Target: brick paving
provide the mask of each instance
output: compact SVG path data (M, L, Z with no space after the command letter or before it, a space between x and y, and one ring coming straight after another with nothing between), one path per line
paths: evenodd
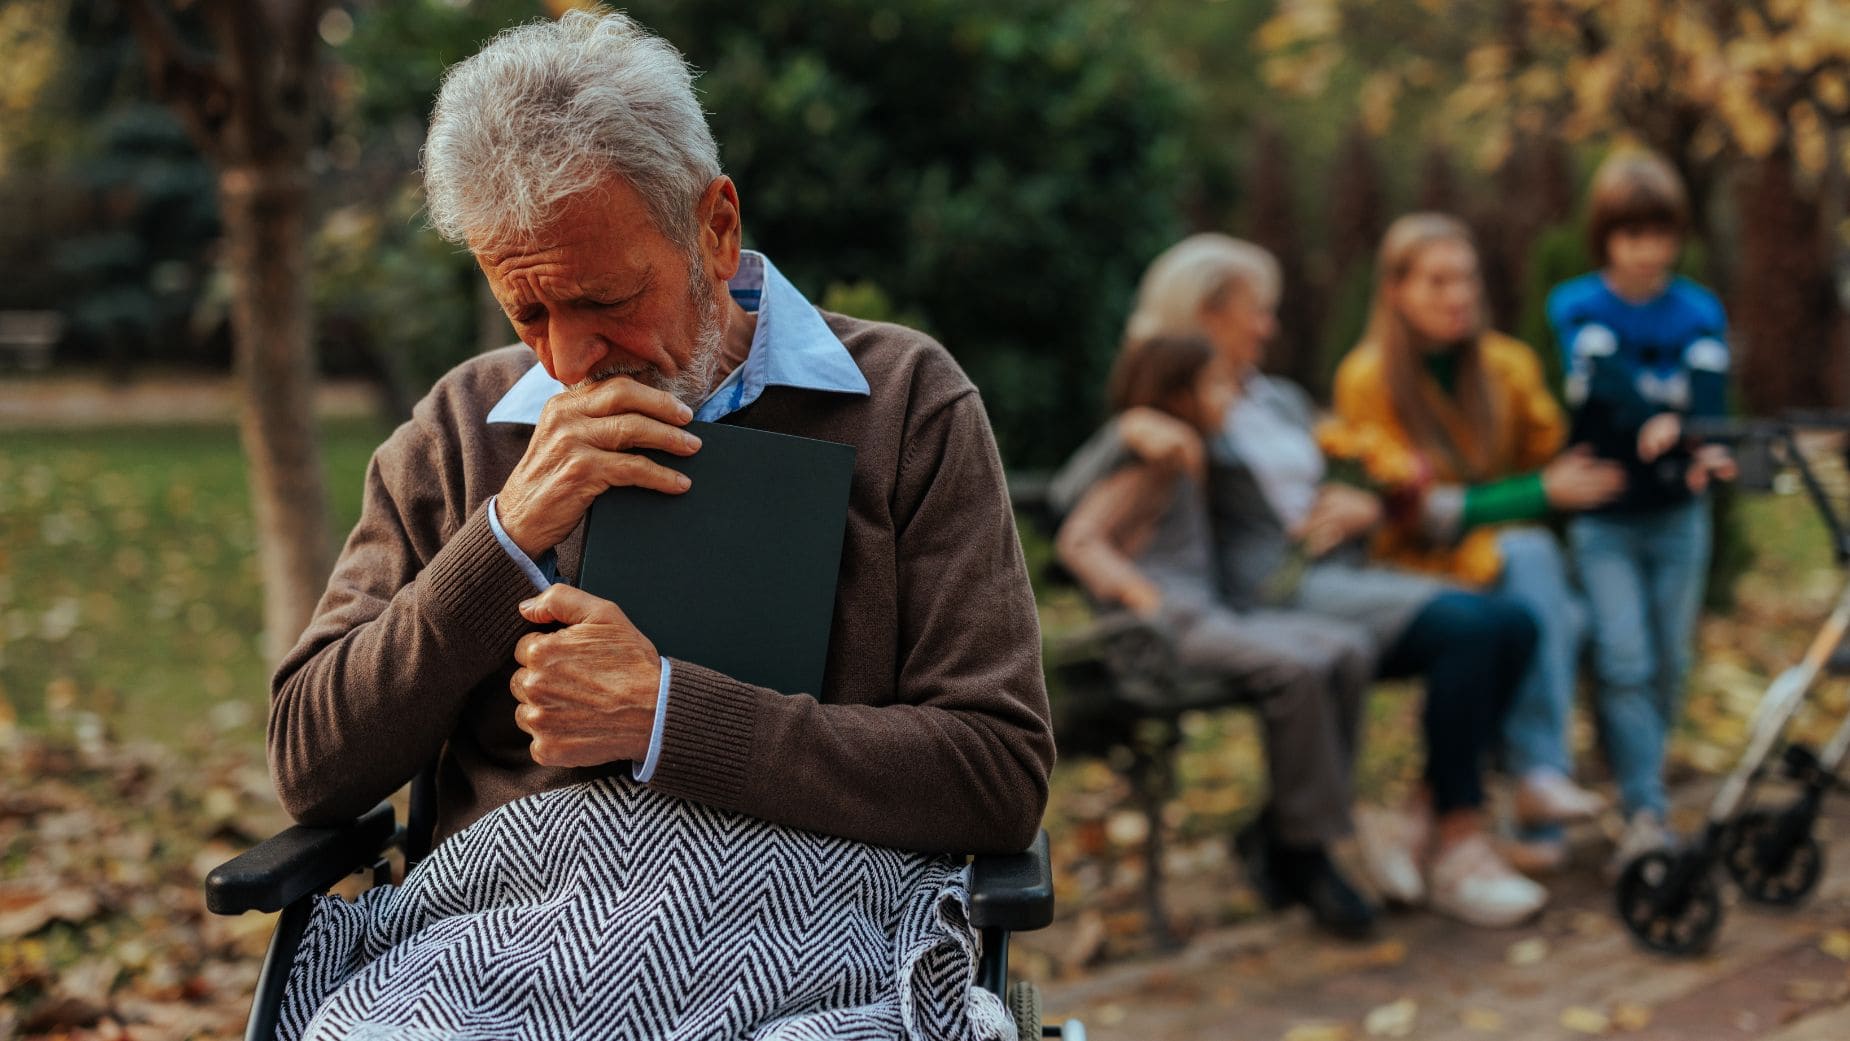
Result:
M1476 930L1419 911L1389 915L1376 941L1359 947L1322 939L1301 916L1289 915L1197 935L1177 954L1137 960L1043 984L1049 1020L1079 1016L1094 1040L1361 1041L1378 1036L1444 1041L1565 1041L1603 1035L1650 1041L1850 1041L1850 864L1850 799L1827 804L1822 836L1827 848L1826 874L1809 901L1788 913L1759 908L1727 895L1726 919L1711 953L1697 960L1675 960L1638 950L1613 914L1611 890L1599 880L1598 864L1606 849L1597 842L1580 847L1570 869L1550 880L1554 903L1536 924L1517 930ZM1057 930L1020 939L1025 950L1063 941ZM1238 885L1229 864L1220 877L1189 884Z

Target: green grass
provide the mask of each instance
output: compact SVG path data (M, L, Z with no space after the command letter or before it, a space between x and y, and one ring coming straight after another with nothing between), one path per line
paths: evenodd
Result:
M268 679L260 651L261 603L244 466L235 431L226 425L4 433L0 462L0 696L28 727L83 712L95 713L120 736L170 741L201 728L259 748ZM351 422L327 427L323 447L336 533L343 535L357 517L364 463L387 430L378 424Z

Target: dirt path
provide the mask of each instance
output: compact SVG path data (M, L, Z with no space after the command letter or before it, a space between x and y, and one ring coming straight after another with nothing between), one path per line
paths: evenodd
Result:
M1597 849L1586 850L1573 870L1551 881L1555 902L1537 925L1519 931L1474 930L1421 912L1390 916L1375 944L1358 947L1323 940L1299 917L1284 917L1201 935L1176 955L1120 965L1077 979L1048 983L1043 991L1050 1020L1079 1016L1095 1040L1361 1041L1373 1037L1403 1037L1439 1041L1558 1041L1608 1035L1652 1041L1764 1038L1776 1041L1845 1041L1850 1035L1850 799L1827 807L1827 874L1808 903L1788 914L1768 911L1734 899L1732 892L1721 934L1709 956L1685 962L1650 955L1636 948L1613 914L1610 889L1598 881Z
M70 429L120 425L155 425L171 423L229 423L236 419L239 398L230 378L192 375L148 377L117 384L87 376L0 377L0 429ZM317 409L322 418L350 418L378 415L377 393L369 382L345 380L322 383L317 392Z

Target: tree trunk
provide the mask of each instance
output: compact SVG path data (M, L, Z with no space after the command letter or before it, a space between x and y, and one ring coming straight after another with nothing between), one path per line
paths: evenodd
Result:
M331 565L332 547L313 405L315 375L307 278L308 155L319 102L316 63L317 21L328 0L203 0L194 11L217 46L217 53L201 52L177 29L165 7L153 0L118 0L143 49L153 90L179 111L219 175L218 192L232 292L235 374L241 390L240 433L248 467L264 596L264 651L273 663L297 640L313 610Z
M1419 173L1416 206L1419 211L1444 213L1459 216L1466 210L1466 200L1447 149L1442 143L1435 141L1429 144L1423 156Z
M308 206L306 175L299 164L275 162L222 169L218 190L231 275L235 368L241 395L240 435L248 466L264 595L264 646L267 659L273 663L290 648L304 629L326 581L332 558L325 489L314 411L315 374L306 265L306 217Z
M1494 197L1478 210L1473 224L1479 239L1480 260L1492 325L1502 329L1512 328L1518 320L1528 279L1529 256L1537 239L1545 230L1567 218L1573 211L1573 183L1566 150L1556 134L1523 133L1495 175Z
M1735 331L1736 371L1742 400L1749 412L1768 416L1792 408L1835 407L1843 403L1846 380L1843 319L1834 292L1830 256L1817 203L1803 196L1796 182L1793 155L1784 147L1763 159L1748 161L1734 188L1740 220L1739 262L1730 316Z
M1350 128L1337 154L1329 187L1330 284L1339 284L1355 265L1372 261L1386 227L1388 206L1383 176L1372 139L1363 126L1358 123Z
M1295 208L1294 184L1288 145L1282 133L1266 123L1254 129L1252 168L1249 173L1247 222L1251 239L1274 254L1279 263L1282 277L1281 298L1278 306L1279 334L1268 350L1265 369L1286 375L1315 393L1321 392L1317 345L1319 336L1316 288L1309 283Z

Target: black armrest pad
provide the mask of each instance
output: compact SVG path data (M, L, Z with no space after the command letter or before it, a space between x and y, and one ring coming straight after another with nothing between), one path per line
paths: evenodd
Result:
M361 817L345 825L323 828L296 826L278 834L212 870L205 883L207 909L216 914L235 915L251 910L275 912L303 897L323 891L348 874L373 863L390 844L396 832L393 807L383 801Z
M1048 834L1042 829L1028 851L1018 854L977 856L972 860L970 892L972 924L978 928L999 928L1011 931L1028 931L1042 928L1051 923L1055 911Z

